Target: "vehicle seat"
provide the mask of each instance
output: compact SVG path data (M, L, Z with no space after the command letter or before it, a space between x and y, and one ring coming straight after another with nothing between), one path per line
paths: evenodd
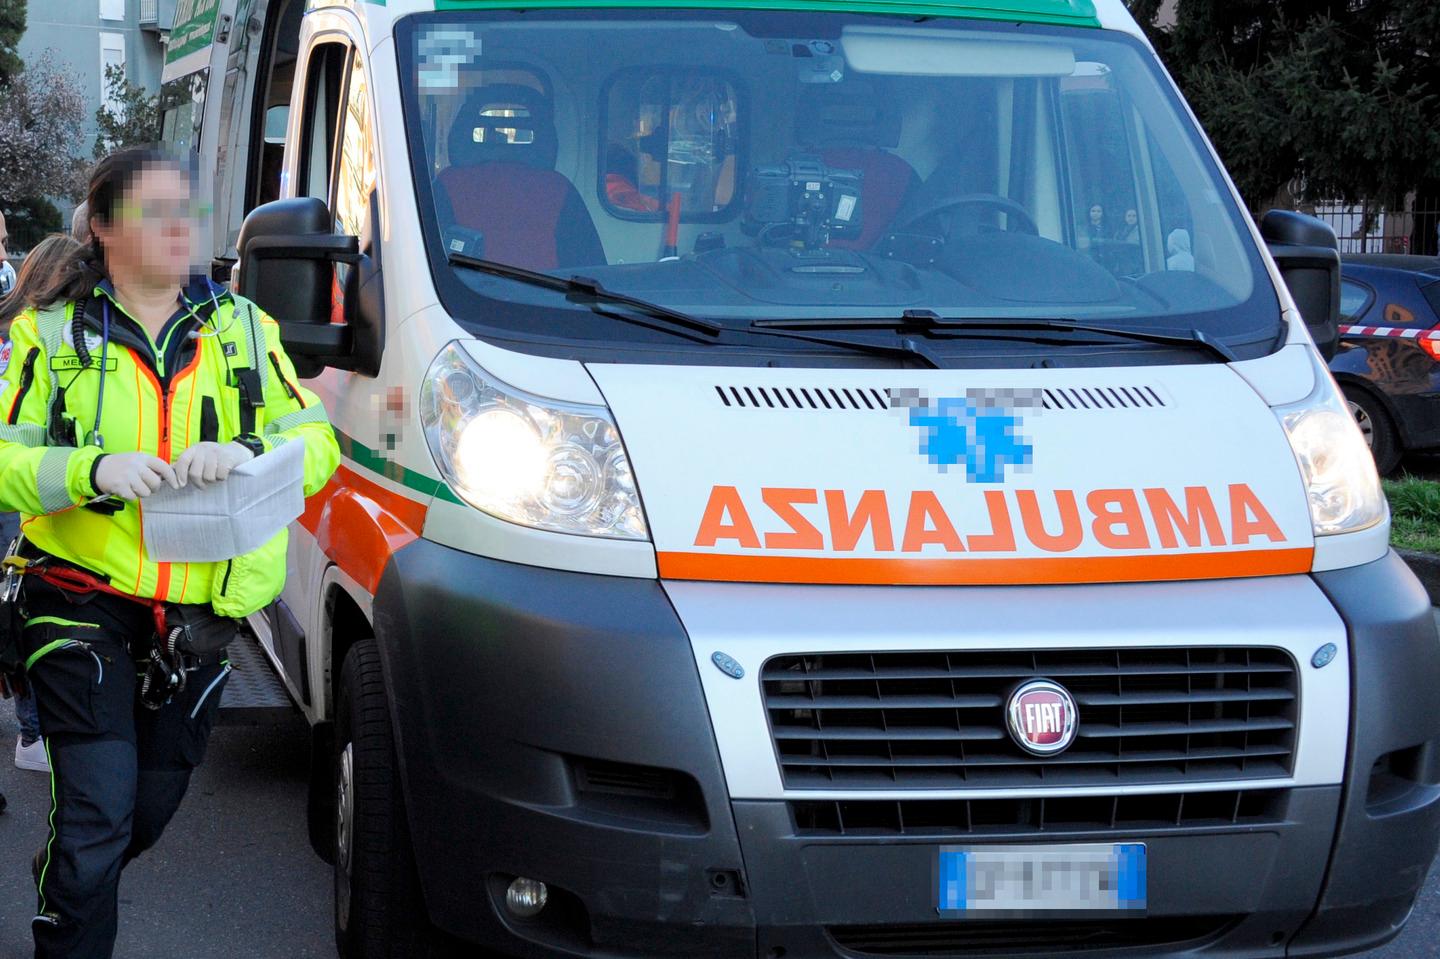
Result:
M436 177L437 205L442 223L482 232L485 258L539 271L606 263L604 250L589 212L572 182L554 169L558 146L551 102L539 91L523 85L499 84L479 88L463 104L452 123L448 139L450 165Z
M849 78L841 84L808 85L803 89L797 113L797 142L816 153L828 167L861 170L862 222L860 235L848 238L831 238L830 247L853 250L869 250L893 225L897 211L921 181L912 166L903 158L890 151L898 145L901 131L900 118L887 108L881 92L873 82Z

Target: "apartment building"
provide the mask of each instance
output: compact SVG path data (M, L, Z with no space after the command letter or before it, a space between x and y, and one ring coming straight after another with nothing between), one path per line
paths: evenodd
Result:
M104 72L108 65L123 65L130 81L155 92L159 87L168 35L175 18L177 0L51 0L28 4L27 28L18 48L26 63L37 61L48 50L52 50L63 71L78 80L86 97L85 127L86 141L77 152L87 156L95 133L94 114L105 100Z

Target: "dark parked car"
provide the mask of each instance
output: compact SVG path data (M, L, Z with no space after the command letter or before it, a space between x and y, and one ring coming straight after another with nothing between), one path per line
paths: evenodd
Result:
M1392 471L1405 453L1440 450L1440 258L1396 255L1356 255L1342 260L1341 343L1329 366L1346 395L1383 475Z

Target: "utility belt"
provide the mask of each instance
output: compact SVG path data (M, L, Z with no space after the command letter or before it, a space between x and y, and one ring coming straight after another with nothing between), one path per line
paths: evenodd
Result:
M141 704L156 710L185 689L189 672L223 660L225 648L239 634L239 621L216 614L208 605L166 603L121 592L96 573L35 549L20 536L12 543L3 560L3 577L0 581L0 691L7 697L25 682L20 640L28 615L25 602L26 584L38 582L58 591L74 602L87 603L104 597L146 607L153 629L151 633L121 637L134 661L145 664L138 693Z

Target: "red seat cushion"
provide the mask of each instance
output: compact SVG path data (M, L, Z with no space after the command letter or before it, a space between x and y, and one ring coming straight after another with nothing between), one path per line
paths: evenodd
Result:
M539 271L552 270L562 266L558 243L561 232L567 225L560 221L575 190L569 180L559 172L512 163L494 162L471 166L446 168L437 176L437 184L447 195L457 225L482 232L484 236L484 254L487 259Z
M823 161L828 167L862 170L862 227L859 236L851 238L832 238L830 246L841 249L869 250L890 227L908 191L918 180L917 174L907 161L896 155L874 147L831 147L820 152Z

